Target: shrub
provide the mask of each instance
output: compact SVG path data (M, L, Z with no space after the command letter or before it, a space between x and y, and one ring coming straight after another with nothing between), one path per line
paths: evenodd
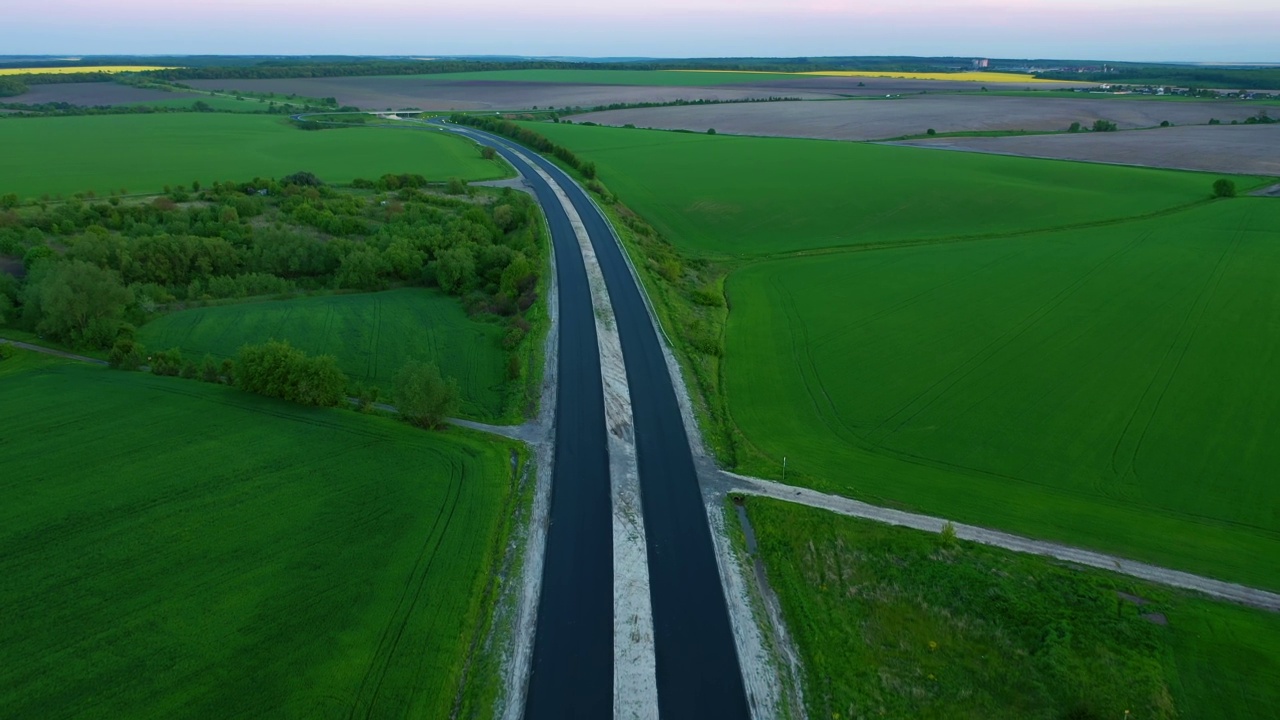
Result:
M1237 191L1234 181L1223 178L1216 180L1213 184L1213 196L1219 198L1236 197Z
M709 128L707 131L708 136L709 135L716 135L717 131L713 128Z
M145 349L132 338L120 338L115 343L108 354L108 362L110 367L128 371L136 371L141 367L145 354Z
M934 128L931 128L927 129L926 134L930 136L933 136L937 134L935 129Z
M196 379L199 375L199 369L195 362L191 360L187 360L182 365L179 371L179 376L185 379Z
M217 383L221 381L217 363L211 355L206 354L202 361L200 368L200 379L205 382L212 383Z
M1068 133L1077 133L1081 131L1082 127L1080 122L1073 122L1068 129Z
M455 177L448 179L446 191L448 194L455 195L467 194L467 185L462 179Z
M1170 127L1171 123L1167 120L1165 120L1160 123L1160 127Z
M329 356L309 357L303 352L290 346L287 342L270 341L260 345L251 345L241 348L236 361L234 371L237 386L249 392L315 406L335 406L341 402L348 383L347 377L338 369L335 358Z
M172 348L168 350L156 352L149 358L151 371L153 374L165 376L177 376L182 366L182 357L180 349L176 348Z
M407 421L419 427L434 429L441 427L449 416L456 410L460 398L456 380L443 378L435 365L413 361L404 366L397 375L395 383L394 399L401 416Z

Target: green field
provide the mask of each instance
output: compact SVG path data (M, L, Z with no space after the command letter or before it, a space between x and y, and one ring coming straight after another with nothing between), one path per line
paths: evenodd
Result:
M961 542L949 547L934 535L857 520L824 511L753 497L746 505L772 589L777 591L787 625L803 661L805 701L811 718L1040 718L1278 718L1280 708L1280 615L1206 600L1113 574L1068 567L1048 560ZM1143 614L1163 614L1166 625L1150 622ZM1119 591L1140 599L1144 605L1120 598Z
M1280 564L1260 558L1280 558L1280 487L1260 480L1280 474L1280 417L1273 410L1280 397L1280 287L1273 281L1280 264L1280 202L1241 198L1154 220L1020 238L784 260L753 265L731 275L724 372L728 410L745 441L739 461L747 471L774 475L786 455L789 480L962 520L1106 549L1234 580L1280 588Z
M500 345L503 326L469 319L457 300L437 291L415 288L376 293L320 296L277 301L263 301L190 309L162 316L140 328L139 339L150 351L179 347L187 359L234 357L242 345L260 343L271 339L284 340L312 355L331 354L352 381L381 388L388 402L396 373L411 359L436 363L444 376L458 379L462 402L460 409L466 417L490 421L502 419L506 410L504 353Z
M159 191L163 186L257 177L279 177L304 169L330 182L345 182L357 177L377 177L386 173L418 173L436 181L456 177L473 180L501 178L508 170L494 161L482 160L471 142L442 133L410 132L360 132L351 130L301 131L281 117L209 113L86 116L19 119L0 122L0 143L7 149L0 157L0 194L15 193L22 197L94 191L100 194L125 188L133 193Z
M1131 168L830 141L721 136L542 123L524 124L597 164L600 179L680 250L692 256L723 258L757 257L854 244L868 245L1013 232L1117 219L1155 212L1207 199L1214 175ZM1244 185L1262 182L1244 179Z
M449 717L475 629L492 607L485 593L510 510L511 447L459 433L427 434L397 422L346 411L301 408L214 385L107 370L22 354L0 362L0 602L0 716L104 718L243 717Z
M671 249L623 227L669 331L679 345L709 441L725 464L750 474L779 478L786 458L788 482L973 523L1076 544L1248 584L1280 589L1280 521L1280 490L1265 479L1280 475L1279 381L1272 370L1280 360L1280 293L1272 279L1280 269L1280 202L1258 198L1208 202L1211 175L817 141L775 140L540 124L534 127L597 165L603 182L679 251L683 262L653 261ZM1236 178L1242 189L1261 183L1260 178Z

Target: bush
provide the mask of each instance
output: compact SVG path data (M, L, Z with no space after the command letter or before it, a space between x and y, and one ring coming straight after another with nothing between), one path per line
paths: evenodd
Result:
M270 341L259 345L249 345L241 348L236 361L234 371L237 386L249 392L313 406L335 406L342 402L349 379L337 368L336 359L330 356L309 357L303 352L290 346L287 342Z
M108 355L108 362L110 367L128 371L135 371L140 368L145 357L145 351L144 347L131 338L121 338L115 342Z
M205 382L212 383L219 383L221 379L217 363L211 355L206 354L202 361L200 368L200 379Z
M153 374L165 376L177 376L182 368L183 361L180 349L176 348L172 348L168 350L156 352L149 358L151 371Z
M186 360L182 365L179 371L179 376L185 379L196 379L199 375L199 369L195 362L191 360Z
M462 179L455 177L448 179L446 191L448 194L455 195L467 194L467 185Z
M1236 196L1237 190L1234 181L1225 178L1216 180L1213 184L1213 196L1217 198L1227 198Z
M933 136L937 134L935 129L933 128L929 128L925 133L929 136Z
M1113 132L1117 130L1117 125L1113 122L1099 119L1094 122L1092 129L1095 132Z
M1080 122L1073 122L1068 129L1068 133L1077 133L1081 131L1082 127Z
M1171 123L1167 120L1165 120L1160 123L1160 127L1170 127Z
M717 131L713 128L709 128L707 131L708 136L709 135L716 135Z
M413 361L404 366L398 374L395 381L394 400L402 418L416 426L429 429L439 429L449 416L455 412L459 401L459 391L455 379L443 379L436 365Z

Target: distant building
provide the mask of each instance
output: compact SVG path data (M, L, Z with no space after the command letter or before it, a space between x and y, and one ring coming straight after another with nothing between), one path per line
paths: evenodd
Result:
M989 68L989 59L981 58L983 59L974 59L972 62L972 68L975 70L984 70Z

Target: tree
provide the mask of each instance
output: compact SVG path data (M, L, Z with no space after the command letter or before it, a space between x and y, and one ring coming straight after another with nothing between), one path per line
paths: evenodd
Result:
M493 160L497 157L497 153L495 149L488 146L484 146L481 150L481 155L483 159L488 160Z
M930 136L933 136L937 134L936 129L932 128L928 128L930 129L927 129L926 134Z
M1213 196L1219 198L1226 198L1235 197L1237 193L1237 189L1234 181L1223 178L1216 180L1213 184Z
M134 300L132 291L125 287L116 273L79 260L61 261L46 260L36 264L24 295L24 308L34 322L37 331L73 345L106 348L114 342L126 309Z
M448 249L440 252L435 265L436 279L441 288L452 294L462 294L475 280L475 271L476 265L473 253L467 246L461 246Z
M1117 130L1117 126L1115 123L1105 120L1099 119L1094 122L1092 129L1095 132L1112 132Z
M1081 131L1081 123L1077 121L1072 123L1068 129L1068 133L1077 133Z
M457 177L453 177L448 180L446 191L448 194L455 195L467 194L467 185L463 180Z
M309 357L303 352L290 346L287 342L270 341L259 345L249 345L242 347L237 357L234 370L236 385L249 392L315 406L334 406L342 402L348 380L337 366L334 356Z
M394 401L402 417L412 424L429 429L439 428L456 409L459 401L459 392L455 379L444 379L435 365L412 360L400 370L395 380Z

